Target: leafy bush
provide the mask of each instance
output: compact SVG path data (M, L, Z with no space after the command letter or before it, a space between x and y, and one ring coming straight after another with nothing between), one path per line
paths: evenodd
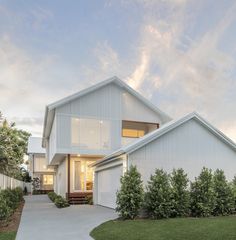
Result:
M234 196L232 188L230 186L227 181L223 170L221 170L217 169L214 174L213 179L213 183L214 191L216 199L216 203L213 212L214 215L227 215L231 214L234 210Z
M32 194L35 195L40 195L41 194L40 190L37 190L33 189Z
M12 190L15 195L16 199L16 200L18 203L22 201L23 200L23 196L24 194L22 188L18 187L16 187L16 188Z
M33 192L31 193L35 194L38 194L38 190L40 190L40 181L39 177L35 177L34 179L33 177L32 184Z
M178 216L179 217L188 216L190 213L190 198L188 189L188 183L189 181L187 177L187 174L185 174L183 169L179 169L175 170L174 168L170 177L171 187L171 216L174 217Z
M23 192L21 188L19 187L16 188L11 190L12 189L9 189L1 190L0 195L0 221L7 220L8 220L9 217L14 211L18 206L19 204L23 199Z
M236 210L236 177L235 175L230 185L233 193L234 203L234 213Z
M8 189L4 189L6 190L2 190L2 192L1 192L4 199L5 199L8 206L11 210L15 210L17 207L19 203L18 198L18 197L14 191L15 190Z
M7 220L8 220L8 219L12 212L12 210L8 205L4 195L2 194L2 190L0 193L0 221Z
M204 167L201 172L199 176L195 178L195 182L191 182L191 194L190 192L191 200L191 212L192 216L201 217L207 217L211 215L212 214L215 207L216 199L214 191L213 176L211 170L208 169Z
M58 195L54 192L49 192L48 195L49 199L53 202L54 202L57 196Z
M55 199L54 204L55 202L55 204L58 208L62 208L69 207L69 205L68 201L64 198L62 196L58 195Z
M121 184L121 188L120 189L117 193L117 201L116 199L117 206L116 210L123 219L133 219L138 216L143 200L143 189L142 185L141 174L136 170L138 169L134 166L130 166L130 169L122 176L120 180Z
M88 195L87 197L86 195L86 200L89 205L93 205L93 196L92 195Z
M155 174L151 176L147 186L147 191L145 195L145 206L148 212L148 213L151 217L156 219L161 218L166 218L170 217L171 213L171 189L170 184L169 177L167 173L161 169L156 169Z

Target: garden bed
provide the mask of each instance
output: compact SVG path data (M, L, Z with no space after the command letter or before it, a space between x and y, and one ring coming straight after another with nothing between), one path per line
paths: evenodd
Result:
M24 202L22 201L19 206L15 211L10 217L7 224L2 224L2 222L0 222L0 240L14 240L16 236L17 231L20 223L22 213L24 205Z

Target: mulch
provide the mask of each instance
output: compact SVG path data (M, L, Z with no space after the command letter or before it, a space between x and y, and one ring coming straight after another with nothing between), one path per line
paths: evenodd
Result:
M11 216L9 219L7 223L0 222L0 232L4 232L17 231L19 226L22 212L24 206L24 202L21 202L19 206Z

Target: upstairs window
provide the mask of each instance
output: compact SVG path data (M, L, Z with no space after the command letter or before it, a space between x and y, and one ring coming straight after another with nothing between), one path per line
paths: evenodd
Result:
M140 122L123 120L122 123L122 137L129 138L138 138L142 137L146 134L155 130L160 127L158 123L152 123Z

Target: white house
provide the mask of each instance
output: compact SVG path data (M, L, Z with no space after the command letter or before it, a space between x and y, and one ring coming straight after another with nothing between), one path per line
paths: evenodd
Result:
M174 121L166 114L147 100L141 95L116 77L113 77L68 97L46 106L42 144L46 149L46 157L49 166L55 167L54 190L55 192L68 198L71 203L80 203L81 198L93 193L94 203L113 208L115 207L116 192L120 185L120 176L128 169L131 164L136 165L145 183L155 168L163 168L169 171L173 168L181 167L185 169L191 178L197 175L203 166L214 168L223 168L230 179L236 171L236 147L233 142L203 119L198 114L193 113L178 120Z
M54 189L54 168L49 166L48 165L45 154L45 149L41 147L42 139L43 138L35 137L30 137L28 142L28 146L29 166L29 172L32 179L35 178L39 178L40 182L40 186L39 186L41 191L46 192Z
M204 166L214 170L218 168L224 170L226 175L230 181L236 173L236 147L235 143L218 130L196 113L192 113L182 118L165 124L160 128L146 135L135 142L125 146L93 164L95 168L94 199L95 204L97 204L113 208L115 207L116 197L116 192L120 185L119 178L130 165L135 165L141 174L144 184L146 184L150 177L154 172L156 168L163 169L170 173L175 168L183 168L188 175L189 179L192 180L198 175Z

